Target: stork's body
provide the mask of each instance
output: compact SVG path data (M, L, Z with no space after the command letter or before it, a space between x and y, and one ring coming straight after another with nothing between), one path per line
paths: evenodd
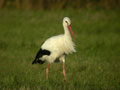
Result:
M66 17L63 19L63 22L64 32L65 30L64 34L56 36L54 36L50 38L49 38L45 41L41 47L41 48L37 54L35 59L32 64L37 63L37 62L42 64L46 61L48 61L48 63L52 63L56 62L58 61L63 62L63 73L66 80L65 73L64 63L65 61L65 56L73 52L77 52L76 51L74 48L74 44L72 40L71 35L69 31L70 30L74 38L74 36L72 30L70 26L71 21L70 20L68 17ZM46 75L48 79L48 76L49 64L48 65L48 66L46 70Z

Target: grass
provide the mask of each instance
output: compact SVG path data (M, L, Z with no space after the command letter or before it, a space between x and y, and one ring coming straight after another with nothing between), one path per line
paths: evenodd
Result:
M3 9L5 10L0 10L0 90L120 90L120 32L120 14L119 10L67 10L63 11L59 10L51 11L33 11L13 10L9 10ZM62 20L64 16L70 16L72 23L72 27L76 37L75 41L77 53L67 56L65 66L66 66L67 82L64 82L62 71L62 64L53 64L50 66L49 79L50 80L46 80L45 72L47 65L47 63L40 65L39 64L35 65L31 65L34 58L43 41L47 39L48 37L64 33L62 25Z

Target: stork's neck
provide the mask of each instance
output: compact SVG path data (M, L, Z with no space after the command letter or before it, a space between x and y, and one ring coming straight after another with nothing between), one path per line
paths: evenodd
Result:
M70 39L71 40L72 39L71 36L69 29L65 26L63 26L64 28L64 35L65 37Z

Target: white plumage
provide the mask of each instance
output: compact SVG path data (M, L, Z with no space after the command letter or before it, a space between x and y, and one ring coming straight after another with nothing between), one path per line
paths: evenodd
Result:
M77 52L76 51L74 48L75 45L72 40L70 33L68 29L65 21L67 21L69 24L70 26L70 19L67 17L66 16L63 20L63 25L65 33L61 35L55 36L52 37L47 39L41 47L43 49L49 50L51 53L51 55L50 56L46 55L39 59L46 60L50 63L53 63L56 59L56 58L60 58L59 60L61 61L61 57L63 59L62 57L64 57L64 59L63 61L65 61L65 57L64 54L68 54L67 55L73 52Z
M34 63L38 61L36 60L48 61L50 63L56 62L54 61L57 59L62 62L63 62L64 65L65 60L65 56L74 52L76 52L75 48L74 47L75 45L73 41L72 40L71 36L72 33L73 38L74 36L74 35L70 26L71 22L69 18L67 17L66 16L63 20L63 22L64 34L56 36L52 36L54 37L49 38L45 41L41 47L41 50L46 50L50 52L49 56L48 54L44 54L42 55L41 56L42 52L41 54L42 51L39 52L37 56L39 55L41 55L40 57L39 56L37 60L37 58L32 62ZM48 67L47 70L49 67L48 65ZM69 33L71 32L71 34Z

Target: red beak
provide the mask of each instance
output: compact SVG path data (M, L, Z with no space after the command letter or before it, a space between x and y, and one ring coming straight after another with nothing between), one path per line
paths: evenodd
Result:
M72 30L71 26L69 25L67 26L71 33L74 39L76 39Z

